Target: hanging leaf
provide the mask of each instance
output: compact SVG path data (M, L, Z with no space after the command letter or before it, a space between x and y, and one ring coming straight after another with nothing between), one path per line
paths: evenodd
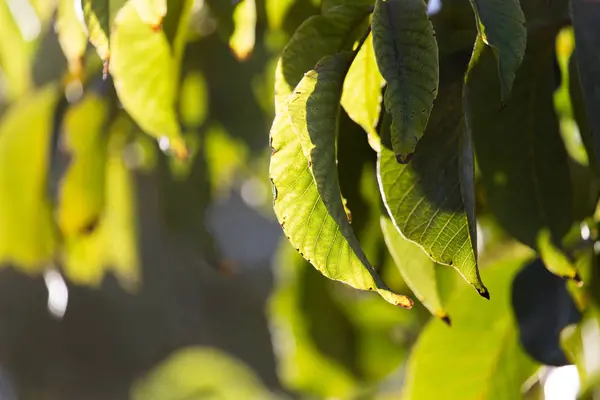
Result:
M459 394L460 400L483 399L512 400L521 398L521 386L534 373L537 366L524 352L519 345L517 326L510 308L510 292L512 280L515 274L524 264L525 260L504 261L486 268L486 280L490 282L490 290L495 294L492 301L475 305L476 300L470 290L460 289L446 305L453 320L453 327L449 328L437 320L432 319L420 334L417 344L413 348L408 364L407 379L403 399L412 400L446 398ZM431 377L437 377L433 385Z
M590 133L593 150L593 154L589 154L591 163L596 169L600 170L600 63L597 50L600 45L600 27L597 22L600 17L600 4L595 2L579 0L571 0L573 24L576 44L575 49L576 60L574 60L578 70L581 82L581 88L577 84L576 89L582 89L583 97L585 101L581 109L582 117L578 118L578 122L587 121L579 128L584 137ZM584 120L586 114L588 119Z
M515 277L512 288L512 305L519 328L520 341L525 350L536 360L544 365L563 366L569 364L560 346L560 331L570 324L576 323L581 319L581 315L568 291L566 281L549 272L540 259L536 259L524 267Z
M422 0L378 0L375 5L372 22L373 41L377 65L388 85L384 97L385 110L392 115L391 140L392 147L399 163L408 163L411 159L417 143L425 131L437 92L439 79L438 60L438 49L433 29L427 14L427 4Z
M267 400L272 398L271 394L250 368L235 358L213 348L193 347L184 347L171 354L168 358L148 373L148 375L136 381L131 390L131 399L136 400L150 400L155 399L170 400L214 398L229 399Z
M488 298L489 294L479 276L476 254L476 237L473 232L475 221L473 221L472 201L464 201L462 192L468 189L461 187L469 184L463 177L466 173L461 154L464 125L462 121L460 74L442 79L441 90L426 133L417 146L413 160L407 165L399 164L391 148L390 117L386 112L382 125L382 144L378 159L378 177L382 196L389 214L400 233L407 239L419 245L433 261L440 264L452 266L484 297Z
M276 257L277 268L275 289L269 301L269 319L278 362L278 372L286 387L324 398L333 397L347 398L353 394L358 385L358 378L354 375L356 350L356 335L348 319L329 293L326 280L317 272L287 243L282 243ZM291 341L295 342L295 346L285 346Z
M464 93L464 101L468 127L473 137L479 166L488 206L505 230L521 242L535 249L541 230L548 229L553 240L558 243L572 225L572 192L567 157L554 109L553 98L557 72L554 65L554 41L557 31L553 29L530 34L527 52L515 79L515 88L509 100L502 106L500 100L500 85L493 77L495 73L495 62L493 51L478 39L468 71Z
M275 77L275 107L276 113L306 72L312 69L321 58L334 54L342 50L351 50L354 43L353 32L364 24L366 30L367 19L369 12L369 7L359 6L338 6L320 15L309 18L302 23L282 52L276 68Z
M54 107L58 99L57 86L49 86L24 98L9 109L4 115L0 124L0 264L12 263L30 272L43 270L53 258L56 244L56 236L49 202L47 198L47 175L52 122Z
M404 280L414 294L432 314L450 324L450 318L442 305L439 293L437 287L435 267L435 263L415 244L403 238L397 230L390 219L382 216L381 219L381 228L388 248Z
M160 27L167 12L167 0L131 0L141 19L144 23L150 25L154 30Z
M120 115L112 125L104 143L105 149L95 148L97 152L107 151L101 173L105 178L103 194L103 210L97 226L92 232L86 235L66 236L63 254L63 268L66 276L74 283L98 286L102 283L105 273L113 271L123 287L129 290L135 290L139 281L139 263L137 246L138 240L136 220L134 180L131 172L127 169L123 157L124 146L133 126L127 118ZM77 175L71 174L66 177L68 185L72 184Z
M367 132L370 144L377 152L379 149L379 139L376 129L381 109L382 92L382 88L385 82L378 69L373 48L373 41L372 34L369 34L365 41L358 52L345 78L341 102L348 115Z
M265 0L265 6L266 14L269 27L272 30L277 30L282 28L285 18L295 2L295 0Z
M137 13L132 2L128 2L119 12L116 19L116 27L111 36L111 47L112 51L110 69L118 96L125 109L142 129L151 135L162 140L178 157L185 158L187 152L176 117L175 106L176 86L179 78L175 76L176 64L171 55L171 48L163 32L154 32L152 28L144 23Z
M83 11L84 20L89 34L89 40L95 48L100 58L104 61L108 61L110 57L110 36L114 26L114 20L118 12L122 7L126 0L81 0L81 7Z
M107 137L105 129L108 107L105 101L93 94L84 97L82 102L67 111L64 123L64 131L66 146L72 158L69 168L65 176L61 187L59 205L57 213L58 224L64 236L69 237L88 233L96 227L104 208L105 192L105 176Z
M497 60L498 72L501 84L500 91L501 100L505 102L508 98L515 80L516 73L524 57L527 44L527 30L525 24L525 17L518 0L470 0L472 6L475 13L479 36L484 43L491 47Z
M270 166L270 172L274 193L274 208L278 219L289 240L308 261L330 279L338 280L358 289L377 291L388 302L408 308L412 307L412 301L407 297L393 293L383 283L366 258L350 226L340 193L336 166L335 139L337 116L344 74L349 66L351 53L346 52L321 60L316 69L306 74L289 99L289 113L284 111L277 114L271 130L271 144L273 151Z
M29 38L24 38L14 17L7 1L2 1L0 4L0 67L2 79L3 91L6 91L6 96L9 100L13 100L26 93L32 85L31 66L31 42L26 41Z
M73 0L59 0L57 14L55 24L55 30L57 34L60 45L67 60L70 73L76 76L80 75L82 67L82 61L87 45L87 37L83 26L76 16L75 4Z
M229 40L229 45L233 52L233 53L238 60L246 60L251 54L254 48L255 42L256 20L256 7L255 0L241 0L236 6L233 15L233 19L235 27L234 31Z

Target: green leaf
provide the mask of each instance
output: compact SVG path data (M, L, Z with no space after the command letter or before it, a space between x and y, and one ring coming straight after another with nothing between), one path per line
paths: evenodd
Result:
M485 269L486 280L490 282L490 290L495 294L492 301L475 305L476 300L471 292L464 288L456 293L448 303L447 308L453 319L453 325L450 329L438 320L432 319L422 332L409 360L407 378L403 400L445 398L459 396L461 400L503 399L512 400L521 398L521 386L535 371L536 366L520 347L517 327L511 309L511 284L514 274L524 265L524 260L513 260L499 263ZM431 383L435 376L435 384Z
M72 159L61 186L57 214L58 224L64 236L69 237L89 233L97 224L104 207L105 185L105 173L107 138L105 131L105 125L108 114L108 107L105 101L93 94L84 97L82 102L68 110L65 117L64 126L65 144Z
M378 159L378 176L380 188L388 213L403 237L417 244L437 263L452 266L484 297L490 297L480 278L477 266L476 241L473 231L474 224L471 200L464 201L462 192L469 189L461 186L470 184L462 176L466 174L461 152L464 127L461 110L461 80L453 78L447 82L445 77L440 86L442 89L436 103L426 133L417 146L413 160L408 164L399 164L390 145L390 117L386 112L382 125L382 144Z
M341 104L352 119L363 128L368 135L370 145L377 151L379 148L379 137L377 133L376 128L381 110L382 88L385 82L378 69L373 48L373 41L372 34L369 34L359 50L345 78L344 83Z
M530 42L522 65L517 74L512 95L503 107L500 101L500 85L493 77L495 73L495 62L493 51L478 40L469 69L464 90L464 101L468 127L473 137L479 166L488 206L505 230L518 240L532 248L536 247L539 233L544 229L549 229L553 240L559 243L572 224L572 188L570 180L568 161L554 109L553 98L557 72L554 65L554 41L557 29L539 31L529 35Z
M600 4L581 0L572 0L571 4L576 46L575 45L576 64L579 72L585 107L581 112L586 113L588 118L585 125L579 127L583 137L591 133L594 154L589 154L590 160L596 159L590 163L600 172L600 57L597 50L600 45L600 29L598 25L598 19L600 15ZM578 118L578 122L582 122L586 118Z
M328 291L328 282L317 272L287 243L282 243L276 257L277 268L275 289L269 301L269 322L274 327L272 331L278 363L278 373L286 387L325 398L330 397L348 398L356 390L357 382L353 363L356 351L356 338L349 321ZM292 340L295 346L285 346Z
M512 89L517 71L522 62L527 44L527 30L525 26L525 17L518 0L469 0L474 10L480 38L491 47L497 60L498 72L501 84L500 97L502 101L506 101Z
M84 19L89 35L89 40L95 48L100 58L105 61L108 61L110 57L110 36L114 26L114 20L118 12L122 7L126 0L81 0L81 6L83 11Z
M364 23L366 27L369 8L362 6L338 6L321 15L310 17L302 23L282 52L276 68L275 79L275 106L277 112L306 72L312 69L321 58L334 54L342 50L350 50L355 41L351 38L354 31Z
M46 187L52 121L55 105L58 99L57 86L49 86L23 98L6 112L0 124L0 264L13 263L30 272L43 270L53 258L57 239L50 205L47 198Z
M437 286L435 268L435 263L415 244L403 238L401 234L397 231L392 221L389 218L381 216L381 228L388 248L405 282L414 294L433 315L445 321L449 324L450 319L442 304Z
M58 5L55 27L57 34L59 43L67 60L70 72L75 75L81 74L82 61L87 45L87 37L82 24L77 17L74 2L73 0L59 0Z
M173 353L164 361L152 370L144 377L135 382L131 390L131 399L136 400L172 400L195 399L231 399L268 400L273 397L251 369L239 360L213 348L205 348L196 346L182 348Z
M9 3L3 0L0 4L0 68L2 71L2 84L6 91L6 95L10 100L15 99L27 92L32 85L31 66L31 43L24 38L14 17L9 7Z
M134 125L122 114L112 125L108 134L108 140L103 143L106 148L96 147L95 152L105 151L103 170L94 173L104 175L103 210L96 228L88 235L73 235L65 237L62 261L65 274L72 282L98 287L102 283L105 272L114 271L122 286L129 290L135 290L139 282L140 266L137 246L138 238L136 223L135 194L134 177L125 164L123 156L123 150ZM73 184L77 176L69 173L65 179L72 180L65 185ZM93 162L89 160L84 160L88 167ZM90 140L81 136L80 140ZM94 163L99 163L98 158Z
M178 80L176 75L177 63L171 55L171 48L167 39L162 31L156 32L140 18L132 2L128 2L119 12L115 20L116 28L111 35L111 55L110 72L113 77L116 91L125 109L144 131L164 142L179 157L185 158L187 151L181 135L175 109L176 88Z
M268 24L271 30L277 30L282 28L286 17L289 11L295 3L295 0L265 0L265 7Z
M289 114L284 110L277 114L271 130L271 145L273 152L270 165L270 174L274 192L274 211L289 240L300 253L328 278L341 281L355 288L376 291L390 303L410 308L413 302L408 298L390 291L367 260L350 226L343 203L339 187L336 164L335 141L339 103L344 75L349 66L351 53L347 52L322 60L315 69L306 74L289 99Z
M167 0L131 0L131 2L137 11L141 19L144 23L149 25L155 29L159 27L162 23L163 19L167 13Z
M246 60L252 53L255 43L256 19L256 7L255 0L241 0L236 6L233 15L233 19L235 27L234 31L229 40L229 45L233 52L233 53L238 60Z
M579 374L580 384L579 399L595 399L599 393L594 393L600 384L600 366L597 361L598 348L600 347L600 312L595 308L590 308L584 315L581 321L576 325L571 325L563 329L561 333L561 344L569 361L576 365Z
M427 6L423 0L377 0L372 20L373 44L378 67L388 86L384 95L385 110L392 115L391 139L392 147L399 163L409 162L417 144L425 131L437 93L439 80L438 49L432 25L427 15Z
M549 271L558 276L571 279L575 279L577 282L581 280L576 269L574 264L557 244L553 242L551 234L548 229L544 229L539 232L537 240L537 248L544 263L544 264Z

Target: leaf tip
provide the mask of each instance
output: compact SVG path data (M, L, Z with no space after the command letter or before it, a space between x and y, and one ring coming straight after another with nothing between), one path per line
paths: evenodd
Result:
M488 290L484 287L480 288L477 289L477 290L480 296L481 296L487 299L488 300L490 300L490 295Z
M413 156L414 153L409 153L405 156L398 154L396 155L396 159L399 164L407 164L412 160Z
M451 326L451 319L449 315L444 313L444 314L440 316L440 318L446 325Z

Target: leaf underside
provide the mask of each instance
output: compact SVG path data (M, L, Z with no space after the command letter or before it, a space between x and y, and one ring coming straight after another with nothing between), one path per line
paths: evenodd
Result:
M378 0L375 5L372 22L373 41L375 54L379 69L388 86L384 96L385 110L392 115L391 140L392 147L399 163L406 163L410 160L417 144L425 131L437 92L439 80L438 49L432 25L427 14L427 6L423 0Z
M323 59L314 70L305 75L287 102L289 109L278 112L271 130L271 144L273 152L270 165L270 175L274 190L274 207L275 213L287 237L297 250L321 272L329 278L343 282L355 288L376 291L388 302L408 308L412 307L412 301L407 297L393 293L383 283L366 258L350 226L342 201L336 167L335 138L343 78L349 66L350 52Z

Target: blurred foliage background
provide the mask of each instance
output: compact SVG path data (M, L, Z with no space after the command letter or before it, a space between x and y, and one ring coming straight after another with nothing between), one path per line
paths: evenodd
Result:
M243 399L294 398L387 399L474 398L543 398L544 374L536 374L542 364L523 351L511 305L511 282L519 269L531 263L533 253L505 235L483 206L480 220L482 273L493 294L493 302L483 304L474 292L455 288L455 274L440 267L440 293L456 325L451 330L417 303L411 312L394 308L373 294L354 291L322 277L282 238L281 229L272 215L271 190L267 172L269 154L268 133L273 117L273 75L280 51L303 20L339 2L332 0L189 0L189 23L185 26L181 62L173 80L177 122L188 145L189 157L179 157L172 139L148 137L121 106L106 67L86 39L73 0L0 0L0 264L0 353L0 399ZM375 156L362 129L343 113L339 138L341 185L353 215L353 226L367 254L391 288L403 294L409 292L388 252L380 228L381 206L374 174ZM452 59L461 67L465 67L476 32L468 1L430 2L438 40L459 54ZM588 162L577 131L575 110L566 94L570 87L561 86L554 100L571 158L583 165ZM572 32L567 28L559 37L557 52L564 83L569 77L569 58L573 50ZM555 1L552 9L538 18L560 21L567 13ZM167 30L170 10L186 6L186 0L172 1L164 23ZM159 51L150 46L139 54L158 59ZM448 390L447 397L435 397L436 386Z

